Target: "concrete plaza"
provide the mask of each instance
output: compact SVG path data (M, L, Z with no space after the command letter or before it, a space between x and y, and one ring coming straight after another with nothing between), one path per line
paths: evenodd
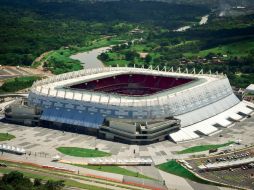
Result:
M246 145L254 144L253 134L254 136L254 117L251 117L242 122L238 123L230 128L223 129L222 132L213 136L190 142L179 144L175 144L169 141L165 141L149 145L140 146L136 145L130 145L98 139L92 136L61 131L38 127L28 127L0 122L0 133L9 133L14 135L17 137L10 141L5 142L6 144L15 146L22 147L29 153L31 152L31 156L19 156L7 154L4 153L2 156L18 160L26 160L47 165L54 165L51 161L52 157L58 154L64 159L66 160L82 162L86 162L87 158L80 158L63 155L56 150L56 148L62 146L87 148L94 149L95 147L103 151L110 152L114 158L131 158L136 157L151 158L155 165L165 162L170 159L186 158L189 155L179 155L175 154L175 151L181 150L187 147L204 144L213 144L224 143L233 140L242 139L242 145L235 145L228 148L233 149L241 148ZM125 167L128 169L139 172L157 179L160 180L165 180L169 189L207 189L211 190L222 189L222 188L199 184L158 170L154 167L146 167ZM92 171L87 169L83 169L84 172L103 173L103 172ZM120 178L123 176L119 175L111 174L112 177ZM80 170L76 167L64 165L75 170Z

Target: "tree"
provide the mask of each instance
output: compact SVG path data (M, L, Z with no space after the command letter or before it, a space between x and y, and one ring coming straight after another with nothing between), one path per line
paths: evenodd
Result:
M29 178L26 177L21 173L17 171L13 171L8 174L4 174L4 176L2 178L2 182L7 186L11 186L16 190L31 190L33 186L33 185Z
M128 61L133 61L134 60L136 56L136 52L132 51L127 51L125 54L125 59Z
M148 63L150 63L152 59L152 57L148 54L145 58L145 62Z
M42 179L35 178L34 181L34 186L37 187L42 185L41 180Z
M109 55L106 53L102 53L99 55L99 59L104 62L104 61L108 61L109 59Z
M65 185L64 186L64 181L60 180L62 181L55 181L49 180L45 185L46 189L49 190L61 190Z
M4 174L4 175L0 181L0 189L3 190L62 190L65 185L64 186L64 181L52 181L50 180L45 183L45 186L41 181L41 179L34 178L34 183L30 182L32 181L27 177L26 177L21 173L17 171L13 171L8 174Z

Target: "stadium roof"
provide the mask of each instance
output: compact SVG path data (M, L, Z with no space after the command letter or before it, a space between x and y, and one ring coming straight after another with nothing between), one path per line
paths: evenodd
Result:
M225 76L217 75L201 75L181 73L160 71L147 69L137 68L98 68L96 69L91 69L74 72L69 74L59 75L51 78L36 82L33 86L37 92L39 92L45 95L67 99L78 100L84 100L96 103L104 104L128 106L133 106L137 107L144 106L151 106L158 105L158 102L163 105L170 97L174 97L180 94L189 93L190 89L199 87L204 85L204 88L208 88L206 84L210 83L209 87L213 85L213 81L216 81L226 77ZM81 82L89 81L99 79L103 77L107 77L121 74L132 73L138 73L140 72L145 74L154 75L168 76L175 77L185 77L189 78L198 79L184 85L158 93L143 97L136 97L124 95L114 94L106 94L101 92L81 91L76 91L69 89L65 89L64 87L80 83Z

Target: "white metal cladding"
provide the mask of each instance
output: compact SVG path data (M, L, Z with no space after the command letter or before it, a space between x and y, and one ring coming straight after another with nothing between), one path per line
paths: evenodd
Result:
M233 94L230 95L220 100L208 105L203 107L181 115L175 117L181 120L181 126L188 126L199 122L209 118L223 112L224 111L234 106L240 102L238 98Z
M182 125L186 126L217 114L218 114L240 102L233 93L228 80L225 76L217 75L197 75L180 73L176 73L137 68L100 68L96 69L92 69L79 71L55 76L51 78L36 82L32 87L29 96L29 100L31 104L43 107L63 107L67 109L70 108L78 110L86 110L90 112L100 113L101 115L106 116L124 118L156 118L172 116L178 116L182 121ZM128 73L135 73L161 75L180 77L186 77L198 79L196 82L171 89L148 96L136 97L102 93L87 91L79 91L67 90L61 87L68 85L96 79L107 76L112 76L116 74L125 74Z
M253 104L249 102L243 101L238 103L232 107L228 109L226 109L222 105L221 109L224 110L220 113L205 119L206 120L200 120L204 117L200 118L198 117L204 113L206 113L205 110L198 110L185 115L178 118L182 120L183 121L191 121L189 124L192 122L192 124L182 128L179 131L169 134L173 141L178 142L193 140L201 137L196 133L198 132L203 134L204 135L212 135L222 130L220 128L221 127L228 127L234 123L234 121L228 119L232 118L236 121L239 121L245 117L246 116L240 115L238 115L238 113L247 111L248 112L244 114L251 114L254 112L253 107L254 109L254 104ZM198 122L194 124L193 120L198 121ZM223 102L217 102L221 104ZM207 105L206 109L209 108ZM197 116L196 120L195 116ZM217 125L221 126L219 127Z

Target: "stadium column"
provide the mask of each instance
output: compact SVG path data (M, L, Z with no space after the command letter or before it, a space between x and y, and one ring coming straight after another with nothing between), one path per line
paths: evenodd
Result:
M196 73L196 71L194 67L192 73L193 74L195 75Z
M91 92L90 94L90 101L89 99L90 103L92 100L92 96L93 96Z
M74 99L75 93L76 92L72 92L73 94L72 95L72 99Z
M110 100L110 96L109 94L107 105L108 107Z
M99 103L101 103L101 97L102 95L100 93L99 99Z
M67 93L65 89L64 91L64 99L66 99L66 93Z
M134 107L134 99L131 100L133 100L132 103L132 107Z
M84 100L84 91L82 94L81 101Z
M41 86L40 90L40 94L41 92L42 94L43 86Z
M202 68L198 74L203 74L203 70Z

